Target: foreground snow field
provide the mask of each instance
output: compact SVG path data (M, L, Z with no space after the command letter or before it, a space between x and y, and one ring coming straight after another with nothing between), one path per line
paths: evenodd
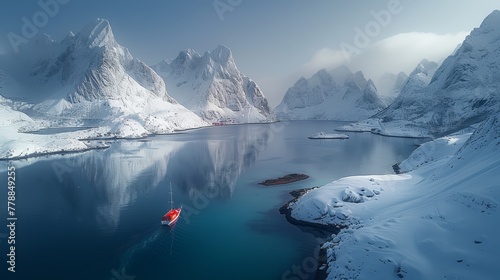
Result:
M299 220L321 224L331 224L348 226L322 246L327 249L328 261L328 279L394 279L398 278L413 279L496 279L500 273L497 256L500 246L500 232L498 204L500 200L500 113L483 123L472 135L468 133L440 138L420 146L409 158L400 164L401 170L410 172L397 175L357 176L344 178L310 191L290 205L292 217Z

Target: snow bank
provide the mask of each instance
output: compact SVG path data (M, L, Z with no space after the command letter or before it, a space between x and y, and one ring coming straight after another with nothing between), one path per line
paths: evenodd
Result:
M361 121L341 126L334 130L340 131L353 132L369 132L385 136L399 137L412 138L423 138L432 137L432 135L427 128L417 125L412 122L404 120L394 120L390 122L384 122L380 119L369 119Z
M393 279L398 277L408 279L495 279L500 273L496 259L500 246L500 232L498 204L500 200L500 113L496 116L484 123L472 134L455 135L438 139L423 145L401 164L402 168L410 172L398 175L356 176L341 179L309 192L289 206L293 217L300 220L322 224L336 224L348 227L322 246L327 250L329 267L327 279Z

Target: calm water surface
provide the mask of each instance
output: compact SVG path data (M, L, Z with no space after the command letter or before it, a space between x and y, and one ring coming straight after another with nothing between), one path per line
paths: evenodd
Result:
M290 224L278 213L278 208L291 198L288 192L293 189L319 186L348 175L392 173L391 165L407 157L422 140L383 137L367 133L347 133L351 138L347 140L310 140L306 137L320 131L331 132L340 123L325 121L304 121L287 123L228 126L195 130L182 134L158 136L142 140L118 141L106 150L98 150L74 155L56 156L12 162L17 168L16 227L16 274L7 273L5 227L0 232L0 248L2 265L1 279L136 279L219 279L282 279L283 273L312 255L318 244L313 236ZM175 206L184 205L183 213L173 231L160 226L160 218L169 208L169 182L173 185ZM281 186L261 187L257 182L295 172L311 175L307 180ZM5 166L1 174L0 207L3 221L6 225L7 189Z

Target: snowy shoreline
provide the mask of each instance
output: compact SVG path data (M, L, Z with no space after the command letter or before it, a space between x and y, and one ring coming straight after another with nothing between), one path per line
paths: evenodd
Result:
M344 177L318 188L302 192L280 210L292 224L307 225L323 228L339 227L340 231L320 247L327 252L327 279L388 279L393 278L422 279L463 277L467 279L488 279L500 272L494 262L500 243L495 237L500 233L500 229L493 221L500 219L498 208L500 197L498 185L500 178L500 140L500 114L485 122L472 133L468 132L457 133L422 144L405 160L398 164L401 174Z
M185 133L189 131L214 127L209 125L202 126L183 129L176 129L171 132L142 134L138 133L125 136L114 133L109 133L109 128L103 127L84 128L75 131L46 134L40 134L35 132L53 128L49 126L26 131L23 126L0 126L0 161L19 160L44 156L68 154L73 153L81 153L92 150L109 148L111 146L104 141L131 140L146 139L157 136L166 135L173 135ZM272 124L276 122L263 122L261 123L248 123L251 124ZM244 125L242 122L228 125ZM64 129L68 127L56 127L62 129ZM80 127L70 127L74 129Z
M359 132L357 133L368 132L374 134L388 137L409 138L427 138L432 139L433 135L429 133L427 129L417 126L411 122L402 120L385 123L379 119L369 119L357 122L356 122L338 127L333 130L343 132Z
M110 147L110 145L103 145L101 146L89 147L85 149L85 148L81 149L69 150L62 149L58 151L48 152L44 152L34 153L22 156L13 157L7 158L0 158L0 161L7 161L20 160L29 159L33 158L50 156L55 155L62 155L71 154L82 153L93 150L106 149Z

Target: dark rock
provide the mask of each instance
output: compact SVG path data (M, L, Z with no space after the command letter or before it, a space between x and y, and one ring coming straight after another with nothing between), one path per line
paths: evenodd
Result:
M302 180L309 178L309 176L304 174L300 174L294 173L293 174L289 174L284 176L277 179L274 179L266 180L260 183L259 184L267 186L274 185L286 184Z

